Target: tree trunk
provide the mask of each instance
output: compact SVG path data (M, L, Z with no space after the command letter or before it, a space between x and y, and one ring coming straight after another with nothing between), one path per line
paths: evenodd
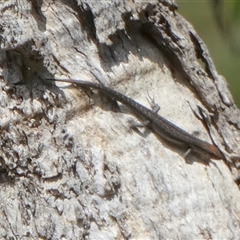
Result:
M1 149L0 194L1 204L0 239L167 239L240 239L240 195L236 180L238 162L230 156L240 154L240 115L227 88L225 80L217 73L205 46L190 24L177 13L176 5L171 0L148 1L67 1L10 0L1 2L0 8L2 16L0 20L1 42L1 83L0 103ZM166 141L148 130L132 131L127 122L137 117L125 106L117 105L101 93L79 88L71 84L61 83L52 84L44 79L49 78L73 78L102 83L134 99L145 106L149 106L149 96L162 106L159 114L190 133L198 132L198 137L219 147L226 159L205 161L199 156L191 154L189 163L184 160L185 150Z

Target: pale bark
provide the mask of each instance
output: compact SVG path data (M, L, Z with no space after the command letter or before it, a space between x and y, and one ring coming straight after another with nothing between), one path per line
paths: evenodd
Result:
M149 132L142 135L130 129L127 122L135 116L126 108L120 105L121 111L107 98L96 91L85 91L69 84L51 84L43 80L47 77L67 77L103 83L131 97L148 107L148 93L161 107L160 114L190 133L199 132L199 138L213 142L226 152L240 153L239 111L235 106L224 79L217 73L205 46L193 29L175 10L171 0L146 2L130 1L57 1L1 1L0 10L2 16L0 20L1 42L0 122L1 132L0 239L192 239L238 239L240 235L239 221L240 207L240 193L231 171L223 160L205 162L193 155L191 165L183 159L184 151Z

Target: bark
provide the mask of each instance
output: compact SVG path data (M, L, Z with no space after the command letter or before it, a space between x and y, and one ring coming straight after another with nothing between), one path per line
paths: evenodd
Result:
M236 179L238 161L229 158L229 153L238 155L240 151L239 111L233 101L224 78L217 73L205 45L188 22L179 15L173 1L99 1L70 1L11 0L1 1L0 10L1 51L0 56L1 77L0 110L1 114L0 189L0 239L184 239L238 239L240 235L240 195ZM131 97L145 106L149 106L148 95L161 105L160 114L190 133L198 132L199 138L215 144L223 151L230 162L211 160L207 162L198 156L191 156L191 164L183 159L184 150L165 141L149 131L131 131L127 121L135 117L125 106L117 106L110 99L96 91L86 91L70 84L56 83L57 86L44 80L48 77L68 77L102 83Z

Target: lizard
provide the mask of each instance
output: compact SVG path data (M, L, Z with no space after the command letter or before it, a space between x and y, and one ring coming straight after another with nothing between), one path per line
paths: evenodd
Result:
M88 88L96 89L101 92L107 95L112 99L120 102L129 108L140 118L148 121L148 127L158 135L168 141L175 144L186 147L188 150L184 155L185 159L190 152L195 152L199 153L204 154L214 159L224 159L223 155L218 148L214 145L202 140L187 132L173 123L158 114L154 111L148 108L137 102L133 99L119 92L101 84L88 81L79 80L73 79L59 79L47 78L47 80L54 81L68 82L69 83L75 84L81 87Z

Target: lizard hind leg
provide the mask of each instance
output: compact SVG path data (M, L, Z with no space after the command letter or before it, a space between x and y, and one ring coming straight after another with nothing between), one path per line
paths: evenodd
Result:
M128 119L128 123L130 131L131 130L133 130L139 134L143 137L145 137L149 134L149 130L148 125L149 127L150 122L151 121L147 120L140 122L136 122L136 121L132 119ZM144 131L140 131L139 128L145 128L145 130Z
M156 113L158 113L159 109L160 111L160 106L155 102L154 98L150 96L149 92L148 91L148 95L147 99L149 103L152 110Z

